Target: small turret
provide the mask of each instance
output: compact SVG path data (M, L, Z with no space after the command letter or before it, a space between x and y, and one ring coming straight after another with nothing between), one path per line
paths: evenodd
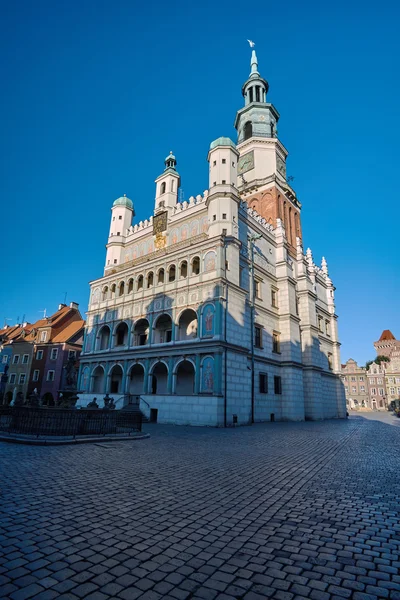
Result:
M164 172L155 180L156 185L155 214L162 211L167 210L171 211L176 205L178 201L178 191L180 184L180 177L176 169L177 161L171 150L170 153L166 158L164 162L165 166Z
M135 214L133 203L124 193L124 196L120 197L113 202L109 236L107 247L106 265L106 269L121 263L122 251L131 227L133 218Z

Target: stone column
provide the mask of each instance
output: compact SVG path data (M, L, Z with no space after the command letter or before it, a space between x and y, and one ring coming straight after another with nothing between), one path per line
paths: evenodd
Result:
M221 379L222 373L222 363L221 359L222 357L220 353L218 353L214 355L214 393L217 394L221 394L221 387L222 383Z
M144 373L143 390L143 394L148 394L149 380L149 371L150 363L149 359L146 359L145 362Z
M173 393L173 376L174 358L170 356L168 364L168 374L167 391L168 395Z
M197 395L200 393L200 372L201 368L200 363L200 354L196 354L195 363L195 379L194 390L194 394Z

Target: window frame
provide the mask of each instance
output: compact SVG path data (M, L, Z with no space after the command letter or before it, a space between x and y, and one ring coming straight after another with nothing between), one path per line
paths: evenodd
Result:
M26 383L26 373L20 373L19 375L18 384L23 385Z
M48 369L46 376L46 380L47 382L51 382L55 380L55 370ZM52 378L49 377L50 372L51 373L53 374Z
M37 350L36 353L36 360L42 360L43 358L43 350ZM40 357L37 355L40 354Z
M268 394L268 373L260 372L259 373L259 393L266 394Z
M50 356L50 360L57 360L58 356L58 348L52 348L51 351Z
M16 373L11 373L9 377L9 384L15 384L16 380Z
M280 346L280 333L276 331L273 331L272 334L272 352L276 354L280 354L281 353Z
M280 376L275 375L274 378L274 391L275 395L282 395L282 377Z
M17 354L13 356L12 364L15 365L19 364L20 355L18 354Z
M263 347L262 343L263 341L263 329L262 325L254 324L254 347L258 349L262 349Z
M33 382L37 382L39 379L40 375L40 371L39 369L35 369L33 372L32 376L32 380ZM37 374L37 377L35 377L35 374Z

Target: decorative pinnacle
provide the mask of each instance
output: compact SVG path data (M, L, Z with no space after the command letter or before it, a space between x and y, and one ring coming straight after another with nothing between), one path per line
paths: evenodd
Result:
M322 257L322 261L321 266L322 272L326 275L328 275L328 267L327 262L325 258L326 257Z
M313 259L312 252L310 248L307 248L306 253L306 259L310 267L314 265Z
M252 50L251 61L251 70L250 77L254 76L258 76L260 75L258 71L258 61L255 50Z

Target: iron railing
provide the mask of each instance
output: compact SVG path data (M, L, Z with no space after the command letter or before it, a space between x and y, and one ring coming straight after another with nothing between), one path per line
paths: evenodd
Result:
M119 434L129 434L142 431L142 414L138 411L132 412L116 410L86 409L72 410L68 409L20 407L0 407L0 432L49 436L77 436Z

